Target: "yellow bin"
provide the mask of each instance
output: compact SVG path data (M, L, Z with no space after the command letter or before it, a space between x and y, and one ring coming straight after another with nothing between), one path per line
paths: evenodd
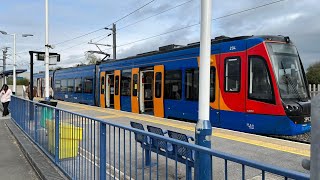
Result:
M78 152L79 144L79 143L82 139L82 128L74 126L74 125L66 123L60 123L59 132L59 159L62 159L76 157ZM46 121L46 125L48 133L48 142L49 152L54 155L55 153L55 126L54 121Z

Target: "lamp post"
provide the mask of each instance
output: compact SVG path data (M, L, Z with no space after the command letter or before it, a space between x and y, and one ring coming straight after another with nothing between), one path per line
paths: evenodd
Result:
M15 32L14 34L8 34L8 33L4 31L0 31L0 33L4 35L8 35L13 36L13 89L12 91L14 95L16 91L16 36ZM34 36L32 34L22 34L22 37Z
M46 101L50 101L49 94L49 55L49 49L51 46L49 44L49 4L48 0L45 0L45 60L44 58L45 62L45 99Z

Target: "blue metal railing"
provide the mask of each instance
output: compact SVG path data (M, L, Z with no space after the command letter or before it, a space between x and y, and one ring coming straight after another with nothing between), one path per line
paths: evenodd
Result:
M182 179L186 179L187 172L186 171L188 159L185 164L177 154L178 153L171 154L171 159L169 155L162 155L151 149L151 146L147 149L150 154L147 166L145 153L147 146L143 148L135 139L135 135L139 135L163 142L169 143L174 147L183 147L189 151L197 153L202 153L211 157L213 165L212 173L213 171L212 179L245 179L254 178L267 179L270 177L281 177L284 179L300 179L298 180L310 179L310 175L264 164L189 143L137 129L112 123L80 114L13 96L10 105L11 116L13 120L38 147L69 177L73 179ZM198 179L195 177L190 177L187 179ZM194 176L194 168L191 175ZM176 161L179 157L181 161Z

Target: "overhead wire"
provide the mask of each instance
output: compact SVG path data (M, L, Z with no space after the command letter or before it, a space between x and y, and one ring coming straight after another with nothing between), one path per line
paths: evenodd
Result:
M197 23L186 26L173 30L169 31L159 34L144 38L130 42L116 46L119 47L126 46L132 44L143 41L151 39L168 34L185 29L195 26L200 25L200 21L199 23ZM241 14L245 12L251 11L254 10L268 6L285 1L287 0L278 0L276 1L275 1L267 3L257 6L243 10L232 13L215 18L212 19L212 21L214 21L225 18L236 15ZM113 48L108 48L104 50L109 50Z
M135 13L143 8L147 6L153 2L157 0L152 0L150 1L136 9L120 18L107 26L103 27L87 33L80 35L70 39L69 39L59 42L51 44L56 46L62 44L78 39L89 35L105 29L110 26L114 23L120 22L122 20ZM28 52L19 52L19 54L26 53ZM43 48L38 48L40 49L36 49L38 50L45 49Z
M124 26L117 29L117 31L119 31L123 29L127 28L138 23L142 22L151 18L159 15L172 10L187 4L188 3L192 2L193 1L195 0L189 0L187 1L186 1L182 3L175 6L169 8L156 14L150 16L139 20L132 23Z
M201 24L200 23L199 21L198 23L196 23L189 25L173 30L162 33L148 37L140 39L134 41L119 45L116 47L121 47L147 40L162 36L168 34L190 28ZM274 1L257 6L250 8L242 10L232 13L228 14L215 18L212 19L212 21L220 20L221 19L236 15L262 8L268 6L282 2L288 0L277 0L275 1ZM190 0L176 6L178 7L182 6L182 5L192 1L193 0ZM102 51L106 51L111 49L113 48L107 48ZM127 26L123 26L122 29L123 29ZM140 22L136 21L135 24ZM128 27L132 25L130 24L129 24ZM173 9L174 7L170 8ZM151 15L150 17L147 18L151 18ZM142 18L141 22L143 20ZM160 14L162 13L157 13ZM154 17L153 15L152 17ZM147 19L146 17L145 19ZM166 10L165 11L166 13ZM133 23L132 24L133 26Z
M77 44L74 45L61 50L58 52L62 52L66 50L71 49L78 46L86 44L88 44L88 41L87 41L85 42L84 42ZM92 40L100 38L105 36L105 34L101 35L97 37L90 39Z
M124 26L117 29L117 31L121 31L121 30L129 27L138 23L142 22L151 18L159 15L172 10L187 4L191 2L195 0L189 0L187 1L186 1L182 3L175 6L169 8L158 13L145 18L139 20L134 22L134 23L129 24ZM86 42L82 43L80 43L80 44L69 47L65 49L61 50L61 52L66 50L69 49L76 47L82 44L85 44ZM108 37L110 36L108 35L104 37L99 40L95 41L98 42L99 42L107 38ZM150 2L145 5L147 5L153 1L150 1ZM142 8L141 6L140 10ZM130 14L132 14L131 12Z

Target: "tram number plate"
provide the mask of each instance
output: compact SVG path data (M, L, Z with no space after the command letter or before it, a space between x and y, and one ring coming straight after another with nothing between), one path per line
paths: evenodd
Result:
M304 117L304 122L306 123L311 122L311 117Z

